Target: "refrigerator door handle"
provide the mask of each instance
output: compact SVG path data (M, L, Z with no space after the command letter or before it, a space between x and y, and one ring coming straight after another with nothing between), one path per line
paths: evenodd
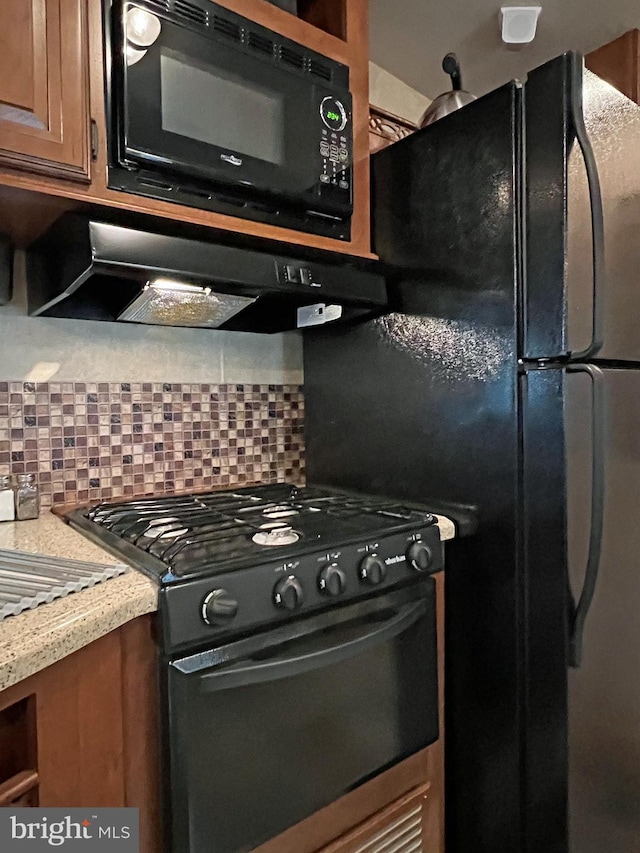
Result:
M575 136L583 156L587 178L590 201L592 236L592 266L593 270L592 287L592 326L591 341L584 350L577 352L569 351L569 360L574 361L585 361L594 357L602 347L604 332L604 311L601 295L604 291L604 275L605 271L604 254L604 224L602 194L596 161L584 121L582 91L584 63L582 55L574 53L572 62L570 109Z
M585 621L594 596L600 563L603 530L605 495L605 409L603 388L604 378L601 369L591 364L575 364L567 367L568 372L578 372L587 374L591 380L592 394L592 416L591 423L592 445L591 494L591 516L588 555L582 590L577 602L571 590L568 575L570 613L569 614L570 631L569 640L569 666L579 667L582 659L582 643Z

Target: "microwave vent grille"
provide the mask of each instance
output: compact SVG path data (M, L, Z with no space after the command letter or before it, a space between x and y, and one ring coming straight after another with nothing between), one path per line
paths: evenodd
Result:
M173 5L173 11L176 16L204 27L208 27L208 15L207 11L185 0L174 0Z
M248 35L247 43L249 47L260 52L273 56L275 52L275 45L272 40L250 31Z
M243 36L242 29L239 25L220 15L216 14L212 16L212 29L217 33L226 37L233 39L234 41L241 42Z
M145 4L145 8L149 8L161 12L165 12L165 13L170 11L170 0L146 0Z
M309 66L309 73L330 82L332 78L331 69L326 65L313 59L309 59L308 68Z
M302 54L286 46L281 46L280 51L280 59L282 62L298 69L303 70L305 65L305 58Z
M287 44L283 44L249 28L246 28L223 15L215 13L186 0L144 0L145 7L183 20L192 26L215 32L217 35L243 45L247 48L275 60L302 74L308 74L331 83L334 77L332 68L318 59L308 56Z

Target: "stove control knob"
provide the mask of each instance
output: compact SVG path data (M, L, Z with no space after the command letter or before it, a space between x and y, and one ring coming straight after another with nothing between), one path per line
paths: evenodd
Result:
M431 550L423 541L416 541L409 546L406 555L407 563L414 569L421 572L427 571L433 563L433 555Z
M278 581L274 589L274 594L273 598L275 606L279 608L291 611L298 609L303 604L304 594L301 583L295 576L291 575Z
M366 583L372 585L378 585L386 578L386 567L382 559L376 554L370 554L361 561L359 568L359 575L361 580Z
M221 589L215 589L207 595L202 604L202 618L208 624L213 626L219 624L230 621L236 616L238 609L238 602L227 590Z
M340 595L346 590L346 576L337 563L330 563L322 568L318 576L318 586L321 593L333 597Z

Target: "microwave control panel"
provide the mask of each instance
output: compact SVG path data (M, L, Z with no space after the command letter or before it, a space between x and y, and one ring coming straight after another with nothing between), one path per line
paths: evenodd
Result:
M319 178L321 185L330 185L344 191L350 191L351 187L352 139L349 105L338 98L328 96L323 99L320 106L321 134L319 146L322 168Z

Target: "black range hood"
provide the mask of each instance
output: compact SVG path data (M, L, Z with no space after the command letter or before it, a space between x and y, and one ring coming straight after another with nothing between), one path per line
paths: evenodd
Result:
M353 265L348 259L306 260L217 244L199 239L170 236L89 219L77 214L66 214L29 248L27 255L28 308L30 315L208 328L258 332L278 332L331 321L363 319L383 312L388 301L384 277Z

